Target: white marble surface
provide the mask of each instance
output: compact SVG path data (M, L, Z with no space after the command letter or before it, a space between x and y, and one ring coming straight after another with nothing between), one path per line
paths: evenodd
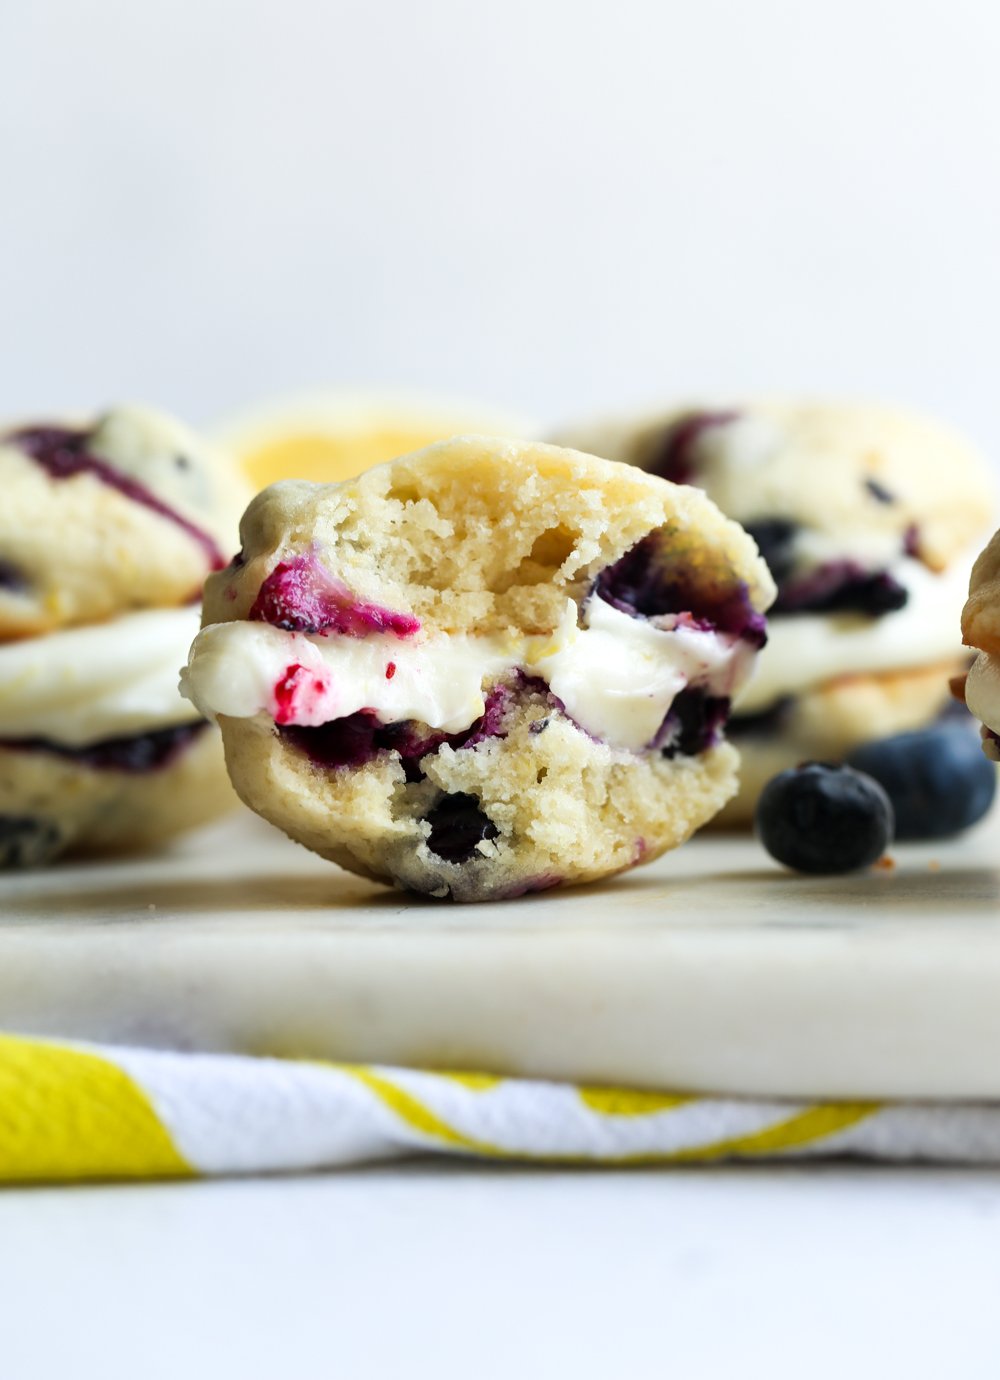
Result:
M683 850L611 883L490 906L440 906L387 891L322 863L242 813L153 859L78 865L0 880L0 1028L120 1042L462 1068L701 1091L798 1096L997 1097L1000 1093L1000 876L995 865L996 822L939 847L898 848L895 868L834 879L795 878L776 867L749 837L704 835Z
M692 1380L836 1380L902 1376L909 1380L992 1380L1000 1363L995 1298L1000 1259L1000 1172L891 1170L844 1166L570 1173L418 1163L323 1178L207 1184L8 1192L0 1195L0 1294L3 1322L3 1375L14 1380L404 1380L660 1380L667 1375Z

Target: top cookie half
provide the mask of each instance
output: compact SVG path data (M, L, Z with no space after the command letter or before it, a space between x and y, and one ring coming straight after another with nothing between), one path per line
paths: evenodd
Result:
M233 564L209 579L205 591L204 624L257 617L282 627L315 632L337 620L411 617L433 632L546 634L560 624L568 598L581 603L599 575L655 533L632 570L619 572L622 598L658 606L642 612L695 611L733 630L765 608L773 597L773 584L752 540L699 491L667 484L635 469L551 445L461 436L376 468L345 484L319 486L291 480L270 486L251 503L241 525L242 552ZM325 596L302 562L313 555L335 578Z
M673 481L702 486L726 514L749 526L767 521L769 538L781 538L781 560L801 571L835 559L869 570L885 568L904 552L937 572L965 554L980 537L994 510L994 486L984 458L964 438L926 417L892 408L864 404L765 400L718 405L689 405L646 416L567 428L557 439L635 465Z
M243 485L229 466L179 423L145 408L117 407L88 425L36 423L12 427L0 437L0 640L27 636L79 624L97 622L130 610L175 606L197 599L206 574L225 565L234 547L236 518L246 497Z

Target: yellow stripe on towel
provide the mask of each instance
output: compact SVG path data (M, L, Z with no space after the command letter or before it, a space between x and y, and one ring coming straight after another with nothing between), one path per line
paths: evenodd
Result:
M4 1035L0 1039L0 1181L11 1182L133 1178L140 1179L191 1176L194 1171L178 1151L143 1091L115 1064L90 1052Z
M709 1142L662 1156L662 1160L667 1162L704 1161L727 1157L764 1157L822 1142L842 1131L850 1128L880 1110L882 1104L874 1102L816 1104L796 1115L754 1132L713 1143Z
M443 1120L423 1102L388 1079L366 1067L343 1065L342 1070L358 1080L404 1123L422 1135L450 1146L484 1156L512 1158L516 1155L499 1146L467 1136Z

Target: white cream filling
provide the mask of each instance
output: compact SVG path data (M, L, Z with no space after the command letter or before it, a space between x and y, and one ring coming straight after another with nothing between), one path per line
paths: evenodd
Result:
M178 695L176 673L199 626L200 612L197 606L136 612L99 624L70 629L0 645L0 738L19 739L40 737L68 747L84 747L95 742L193 722L199 717L194 707Z
M965 686L965 702L971 713L987 728L996 733L1000 733L1000 665L995 658L981 651L969 671Z
M958 561L943 574L934 574L920 562L905 556L889 567L889 572L908 590L909 598L902 609L875 619L857 614L794 614L772 618L768 624L768 644L760 654L752 681L737 702L737 711L746 715L763 711L784 696L796 694L825 681L849 674L869 674L929 665L961 653L959 619L966 595L971 562Z
M414 718L448 734L465 730L484 712L483 682L513 668L544 679L582 729L613 746L637 751L651 744L679 690L692 683L705 688L707 694L732 697L747 679L756 650L732 635L690 627L671 616L652 622L630 617L596 597L585 607L585 625L579 628L575 603L569 600L559 626L547 636L433 634L404 640L384 633L363 638L287 632L262 623L234 622L210 626L197 635L180 689L206 717L270 715L276 722L315 726L369 708L385 723Z

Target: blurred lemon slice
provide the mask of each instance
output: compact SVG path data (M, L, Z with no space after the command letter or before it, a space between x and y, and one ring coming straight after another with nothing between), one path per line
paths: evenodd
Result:
M454 435L465 433L521 437L531 436L535 430L525 418L495 413L466 404L440 404L417 399L333 393L277 401L225 422L213 431L213 439L234 458L257 489L286 477L329 483L349 478L375 465Z

